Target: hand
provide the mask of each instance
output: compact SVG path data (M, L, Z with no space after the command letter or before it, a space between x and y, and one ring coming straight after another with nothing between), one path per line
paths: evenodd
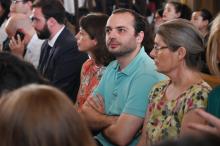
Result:
M19 57L23 58L24 51L25 47L25 45L24 40L23 42L18 34L17 38L18 38L16 41L15 37L12 37L9 43L9 47L11 48L11 52L15 55Z
M96 94L96 96L91 96L93 97L88 98L88 104L94 109L99 112L103 114L105 113L104 102L103 98L100 94Z
M196 111L198 115L199 115L203 118L210 124L213 126L207 125L206 125L191 123L189 124L188 127L193 129L196 130L207 133L213 134L219 136L220 136L220 119L219 119L212 115L200 109Z

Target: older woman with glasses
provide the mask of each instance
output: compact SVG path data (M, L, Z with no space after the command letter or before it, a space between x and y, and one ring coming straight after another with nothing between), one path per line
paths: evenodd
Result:
M198 134L187 127L187 123L192 121L196 123L203 123L204 121L201 117L196 114L195 109L201 108L202 109L206 108L208 94L211 89L211 87L201 78L199 70L202 52L204 51L202 37L193 25L187 20L180 19L167 22L159 26L159 28L156 34L154 42L155 44L153 49L150 54L154 59L154 61L157 67L157 71L168 76L169 80L161 81L153 87L149 96L149 103L144 125L141 139L139 144L142 145L148 143L148 145L154 144L166 139L175 139L183 135Z

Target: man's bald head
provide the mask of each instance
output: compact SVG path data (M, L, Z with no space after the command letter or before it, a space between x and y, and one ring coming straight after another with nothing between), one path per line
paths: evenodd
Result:
M5 29L9 37L10 38L15 35L16 31L19 29L24 30L25 32L29 31L33 31L33 27L32 26L31 21L28 16L27 16L23 14L19 13L17 14L13 14L8 20L6 24Z

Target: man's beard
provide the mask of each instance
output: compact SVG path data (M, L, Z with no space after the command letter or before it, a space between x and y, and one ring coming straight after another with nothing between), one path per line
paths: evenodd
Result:
M48 28L47 24L45 24L43 29L42 30L38 30L37 33L39 39L49 39L51 35L51 34Z
M111 54L117 58L118 57L127 56L125 55L129 54L135 50L130 48L126 50L115 51L117 52L111 51L109 51Z

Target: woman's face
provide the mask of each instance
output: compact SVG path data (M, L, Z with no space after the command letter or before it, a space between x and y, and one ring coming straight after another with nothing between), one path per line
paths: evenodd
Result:
M157 68L157 71L165 74L166 75L167 75L174 70L179 65L178 62L178 55L177 51L173 52L171 51L167 45L168 44L165 44L161 36L157 34L156 34L154 42L154 47L152 51L151 50L150 55L154 60L155 64Z
M86 52L90 52L95 47L97 43L95 39L91 39L91 37L89 35L84 29L80 28L80 30L76 35L77 43L79 50L79 51Z
M165 6L163 14L163 20L165 21L169 21L180 17L180 12L176 12L174 5L171 3L167 3Z

